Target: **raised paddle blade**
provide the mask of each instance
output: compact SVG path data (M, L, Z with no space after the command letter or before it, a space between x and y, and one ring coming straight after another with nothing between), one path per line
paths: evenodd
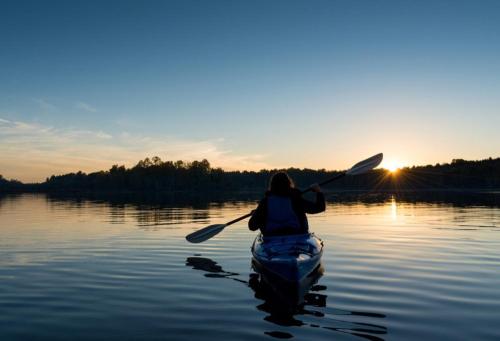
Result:
M200 230L194 232L186 236L186 240L192 243L200 243L205 241L211 238L221 232L227 225L225 224L215 224L206 227Z
M383 153L379 153L371 157L356 164L347 171L346 170L346 175L356 175L364 173L378 166L381 162L383 158Z

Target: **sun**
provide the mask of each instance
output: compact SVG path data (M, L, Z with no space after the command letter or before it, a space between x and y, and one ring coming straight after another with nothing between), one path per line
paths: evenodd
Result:
M398 171L403 165L402 163L394 160L388 160L390 161L385 162L382 167L386 169L390 172L393 173L397 173Z

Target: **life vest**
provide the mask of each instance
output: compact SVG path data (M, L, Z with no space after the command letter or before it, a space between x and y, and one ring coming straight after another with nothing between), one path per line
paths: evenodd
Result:
M294 232L296 229L297 233L300 229L300 223L298 218L292 207L292 201L290 197L286 196L281 196L271 195L267 197L267 213L265 229L267 233L272 234L279 233L280 230Z

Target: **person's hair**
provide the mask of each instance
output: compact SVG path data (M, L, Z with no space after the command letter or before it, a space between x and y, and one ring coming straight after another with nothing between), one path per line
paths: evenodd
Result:
M270 194L280 195L284 196L289 195L294 187L294 183L293 181L286 172L277 172L271 177L268 190Z

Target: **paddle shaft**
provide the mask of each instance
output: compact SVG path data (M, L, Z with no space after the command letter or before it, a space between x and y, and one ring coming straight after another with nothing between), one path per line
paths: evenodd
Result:
M226 226L230 225L245 219L251 216L252 216L253 212L253 211L245 215L235 219L229 222L225 223Z
M346 176L347 173L345 172L343 172L339 174L318 184L318 186L323 186L341 178L345 176ZM306 189L301 191L301 195L302 194L306 193L312 190L312 188L310 187Z

